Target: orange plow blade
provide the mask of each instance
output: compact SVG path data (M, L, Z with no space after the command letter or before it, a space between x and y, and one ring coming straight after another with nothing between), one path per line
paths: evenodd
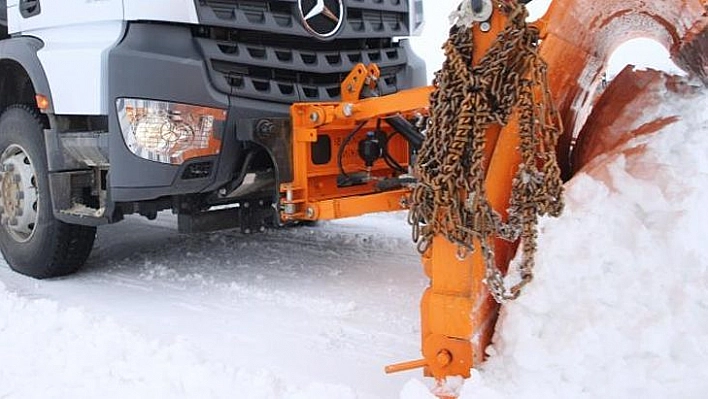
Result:
M651 1L609 0L595 2L575 1L553 1L545 16L534 24L541 38L538 53L547 65L548 87L562 124L562 130L555 148L559 165L565 179L597 155L635 135L650 133L674 121L671 116L658 116L656 121L639 125L635 118L657 101L657 93L662 90L681 90L680 83L657 72L634 72L626 69L610 86L599 101L597 94L608 59L617 47L628 40L640 37L652 38L668 48L673 60L691 75L708 85L708 2L704 0ZM480 242L475 240L472 255L460 256L460 244L437 232L423 252L423 266L431 282L421 301L422 345L423 359L387 367L387 373L422 367L442 385L448 376L470 377L470 369L482 362L493 334L499 307L490 294ZM491 125L486 129L484 191L489 204L505 223L515 178L522 162L519 152L521 123L518 115L512 115L504 125ZM502 34L506 18L500 10L514 2L497 0L490 19L478 19L472 25L474 54L469 61L474 66L484 61L484 52L497 40L506 40ZM519 243L494 237L493 251L497 268L505 273ZM439 208L436 218L451 219ZM435 119L437 110L431 107L431 119ZM438 397L450 397L449 392Z
M608 59L615 49L627 40L644 37L656 40L669 50L674 61L685 70L708 84L708 0L641 1L637 0L606 0L595 2L577 1L553 1L546 14L539 23L544 26L546 35L540 47L540 54L548 64L551 90L565 127L564 133L559 141L558 151L559 161L567 179L573 171L571 161L571 144L585 124L593 105L598 87Z

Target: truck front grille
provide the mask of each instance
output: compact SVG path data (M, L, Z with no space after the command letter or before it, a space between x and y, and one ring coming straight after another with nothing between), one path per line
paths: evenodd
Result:
M317 39L303 27L299 17L297 1L197 0L201 26L194 29L195 39L206 59L213 84L219 91L237 96L286 103L301 101L337 101L340 97L340 83L357 63L378 63L382 73L379 88L382 95L398 91L407 62L407 52L392 38L408 35L408 3L404 0L345 0L346 18L334 39L325 41Z

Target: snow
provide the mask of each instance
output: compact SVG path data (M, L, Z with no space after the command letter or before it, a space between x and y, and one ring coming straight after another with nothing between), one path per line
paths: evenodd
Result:
M611 79L617 75L627 65L634 65L638 69L652 69L665 71L673 74L683 76L687 74L675 64L670 58L669 51L656 41L648 38L637 38L628 41L619 46L613 53L608 61L607 76Z
M682 119L651 137L639 138L608 155L606 161L575 176L567 186L565 211L559 219L546 219L542 222L535 279L519 300L504 307L489 360L463 389L462 398L612 397L704 397L708 375L708 258L704 243L708 215L704 210L708 195L708 120L704 111L708 105L708 95L704 90L693 96L678 98L667 95L663 106Z
M247 236L231 231L186 236L176 233L174 216L162 213L154 223L134 216L119 224L100 228L96 246L85 268L76 275L60 279L37 281L12 273L0 259L0 398L140 398L274 398L307 399L431 398L429 383L418 371L390 376L383 375L383 365L419 357L418 302L426 283L403 213L381 214ZM542 220L535 280L526 288L520 299L504 306L488 361L467 382L451 381L464 398L704 397L708 382L708 254L704 248L708 195L708 93L699 90L694 96L674 97L667 93L662 114L682 115L679 121L650 136L637 138L590 166L566 185L567 208L561 218ZM442 59L437 50L447 30L433 23L445 21L454 1L444 0L426 8L428 22L421 46L431 72Z
M161 213L155 223L132 217L120 224L99 229L98 242L84 270L68 278L38 281L20 276L2 267L0 277L0 396L13 398L110 397L232 397L235 393L240 398L373 398L394 396L409 376L385 377L382 366L406 358L417 353L419 329L415 302L426 284L403 214L377 215L308 227L267 232L248 236L232 231L186 236L176 234L174 216Z
M708 197L708 126L705 110L708 106L708 94L703 88L694 95L684 97L666 96L661 114L682 115L680 121L649 137L639 137L608 154L603 161L575 176L566 186L566 209L559 219L542 219L534 281L518 300L503 307L488 360L461 389L461 399L508 398L625 398L704 397L708 379L708 255L704 246L708 214L704 210ZM402 389L401 399L432 398L426 385L414 379Z

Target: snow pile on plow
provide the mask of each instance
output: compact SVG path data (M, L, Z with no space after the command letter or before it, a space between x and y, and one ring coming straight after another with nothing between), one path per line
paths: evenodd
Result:
M627 397L703 397L708 379L708 253L706 249L708 187L708 91L689 86L682 94L666 89L659 105L650 111L658 118L677 116L676 121L656 132L633 137L591 162L567 184L565 212L559 219L547 219L542 222L535 279L520 299L503 307L489 359L462 389L461 398L519 398L562 397L566 398ZM431 397L418 383L410 383L403 392L403 398ZM637 117L645 110L636 109Z

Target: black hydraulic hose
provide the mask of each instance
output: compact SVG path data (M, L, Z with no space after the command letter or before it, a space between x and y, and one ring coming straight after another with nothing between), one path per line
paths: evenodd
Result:
M392 157L388 151L388 146L391 138L397 134L401 134L395 130L390 136L381 131L381 119L377 120L376 130L377 134L380 134L382 157L387 165L392 169L397 171L400 173L405 173L406 170Z
M423 143L425 136L416 129L410 122L400 115L396 115L385 118L384 120L404 137L416 151L420 149Z
M256 155L256 151L249 151L246 156L244 160L241 168L238 175L230 181L226 188L227 196L240 187L244 180L247 174L248 170Z
M394 131L391 135L385 137L385 141L382 147L383 151L383 158L386 163L391 169L395 170L400 173L405 173L407 170L398 163L393 156L391 156L388 150L388 146L390 141L395 135L400 134L398 131Z
M354 130L349 133L345 138L339 148L337 156L337 163L339 171L341 176L345 178L349 178L349 176L344 169L342 160L344 152L346 147L357 133L362 129L367 122L365 120L355 127Z

